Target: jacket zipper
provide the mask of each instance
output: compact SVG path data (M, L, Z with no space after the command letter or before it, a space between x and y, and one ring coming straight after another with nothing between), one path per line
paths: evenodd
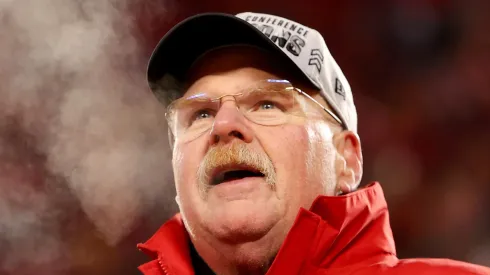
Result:
M162 263L161 259L158 259L158 262L162 270L165 275L169 275L170 273L168 271L166 266Z

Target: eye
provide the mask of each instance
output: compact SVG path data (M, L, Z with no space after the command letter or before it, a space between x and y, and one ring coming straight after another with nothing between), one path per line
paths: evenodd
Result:
M268 101L261 101L256 104L255 105L252 109L254 112L265 112L269 113L274 112L285 112L285 110L282 104L279 103L274 101L266 100Z
M262 101L264 102L259 102L258 107L260 108L258 109L267 110L276 109L277 107L274 102L268 101Z
M212 111L208 109L203 109L196 111L192 117L190 122L191 124L196 121L210 118L213 116Z

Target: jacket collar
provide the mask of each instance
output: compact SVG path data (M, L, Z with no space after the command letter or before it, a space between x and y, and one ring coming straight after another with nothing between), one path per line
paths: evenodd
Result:
M382 189L378 182L374 182L366 187L346 195L333 197L325 196L318 196L309 210L301 209L268 273L270 274L286 272L292 274L298 273L305 259L310 258L310 262L316 266L326 268L336 268L351 265L365 264L369 262L374 262L387 257L395 258L396 251L390 226L387 206ZM190 241L180 215L178 214L167 222L144 244L139 244L138 248L157 260L163 269L167 269L172 274L193 274L192 264L189 247ZM352 259L357 259L354 264ZM287 265L287 270L282 269Z
M321 255L322 265L335 266L343 266L352 263L349 258L353 257L357 259L373 260L379 256L384 257L388 255L396 256L396 252L395 245L391 228L389 221L389 215L387 205L382 188L376 181L360 192L355 192L344 196L330 197L319 197L313 204L311 211L320 215L323 221L325 230L324 234L330 232L336 236L329 240L323 238L326 246L322 248L326 253L323 258Z
M142 244L138 244L136 247L154 259L156 259L160 268L166 270L170 274L194 274L193 271L190 249L190 240L186 230L180 212L161 226L158 230L149 240ZM139 269L143 269L143 264Z

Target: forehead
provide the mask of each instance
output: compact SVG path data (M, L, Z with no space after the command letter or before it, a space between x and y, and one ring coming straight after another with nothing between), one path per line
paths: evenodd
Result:
M298 69L293 68L282 60L271 53L265 51L251 46L229 46L207 52L194 63L188 72L186 79L189 87L185 95L190 95L203 90L201 89L226 90L244 87L258 81L266 79L286 79L294 83L300 83L301 81L297 75Z

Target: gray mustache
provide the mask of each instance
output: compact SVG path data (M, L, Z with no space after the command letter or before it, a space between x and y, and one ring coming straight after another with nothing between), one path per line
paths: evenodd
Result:
M272 162L268 156L262 153L257 152L248 148L246 144L238 142L234 142L229 146L220 146L212 147L207 153L201 163L197 172L200 186L208 189L211 185L211 174L214 169L226 166L235 165L247 166L255 169L265 175L266 182L273 188L274 188L276 181L276 173Z

